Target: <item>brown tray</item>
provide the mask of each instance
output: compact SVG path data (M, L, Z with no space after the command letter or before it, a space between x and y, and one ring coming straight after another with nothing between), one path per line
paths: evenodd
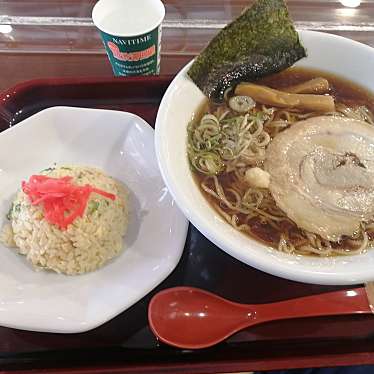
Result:
M203 288L235 301L247 303L264 303L345 288L302 284L275 277L256 270L239 262L220 250L203 236L197 229L190 225L183 256L175 271L156 289L132 307L104 325L87 333L66 335L30 332L0 327L0 371L26 371L32 369L43 369L47 372L57 371L61 373L85 372L110 373L210 373L361 364L374 364L374 318L370 316L352 316L280 321L260 325L235 335L226 342L209 349L194 351L175 349L159 343L152 334L147 323L147 306L151 296L159 290L176 285L189 285ZM160 76L151 78L103 79L52 79L31 81L15 86L0 96L0 132L48 106L62 105L112 109L130 111L142 117L153 126L160 100L172 78ZM14 152L23 152L15 148Z

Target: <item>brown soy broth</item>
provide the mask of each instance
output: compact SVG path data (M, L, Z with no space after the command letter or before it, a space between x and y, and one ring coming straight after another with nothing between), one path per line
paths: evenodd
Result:
M359 106L364 105L372 112L374 112L374 96L368 91L354 83L332 74L323 72L317 70L301 68L291 68L282 72L260 79L256 83L280 90L285 87L295 85L319 77L323 77L329 81L330 89L329 94L333 96L336 102L342 103L348 106ZM264 244L277 248L280 237L283 230L278 230L268 224L261 223L259 218L253 218L248 223L250 227L251 233L243 232L245 234L255 239ZM193 117L194 122L199 121L205 113L214 111L218 106L206 100L201 105ZM194 178L204 196L213 207L218 202L213 197L203 191L200 186L205 177L204 175L197 172L193 172ZM296 225L286 220L280 223L281 227L288 231L290 238L295 237L300 230ZM218 177L221 184L224 188L232 184L233 178L230 173L225 173ZM349 247L349 243L344 239L338 244L335 245ZM238 216L240 223L245 216L239 214ZM242 186L244 191L246 186ZM369 237L373 233L368 233Z
M276 248L279 241L281 232L277 230L271 226L267 224L265 225L261 223L259 219L254 219L249 222L251 233L243 232L244 234L256 239L264 244L269 245ZM217 204L217 200L203 190L200 187L205 177L203 174L197 172L193 172L193 176L195 181L199 187L202 193L213 208L215 208L215 204ZM219 176L218 178L221 184L224 188L230 186L233 181L233 177L231 173L226 173ZM238 216L240 222L242 222L245 216L245 215L239 213ZM299 230L295 224L293 228L295 232ZM247 187L243 184L243 190ZM206 113L206 106L204 112L202 113Z

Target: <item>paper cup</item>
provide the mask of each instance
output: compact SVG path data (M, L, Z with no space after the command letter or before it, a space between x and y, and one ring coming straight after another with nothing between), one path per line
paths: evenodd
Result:
M161 37L161 24L165 15L165 8L163 4L160 0L99 0L93 8L92 18L95 25L100 31L103 42L115 76L159 75L160 65Z

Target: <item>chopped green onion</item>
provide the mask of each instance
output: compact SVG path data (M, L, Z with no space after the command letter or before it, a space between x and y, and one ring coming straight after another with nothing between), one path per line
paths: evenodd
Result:
M88 212L87 210L88 215L92 215L94 212L98 210L99 206L99 202L95 200L91 200L88 204Z
M9 209L7 215L6 213L6 218L10 221L12 219L12 215L13 207L14 204L12 203L11 207Z
M48 173L56 169L53 167L49 167L51 168L47 168L40 171L40 173L44 173L42 172Z

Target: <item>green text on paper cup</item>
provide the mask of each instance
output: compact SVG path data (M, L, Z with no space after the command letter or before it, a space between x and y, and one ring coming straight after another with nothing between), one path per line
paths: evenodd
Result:
M159 49L161 27L158 27L150 32L141 35L128 37L118 36L114 36L101 31L103 41L107 54L109 58L115 75L120 76L152 75L159 74L159 68L160 62Z

